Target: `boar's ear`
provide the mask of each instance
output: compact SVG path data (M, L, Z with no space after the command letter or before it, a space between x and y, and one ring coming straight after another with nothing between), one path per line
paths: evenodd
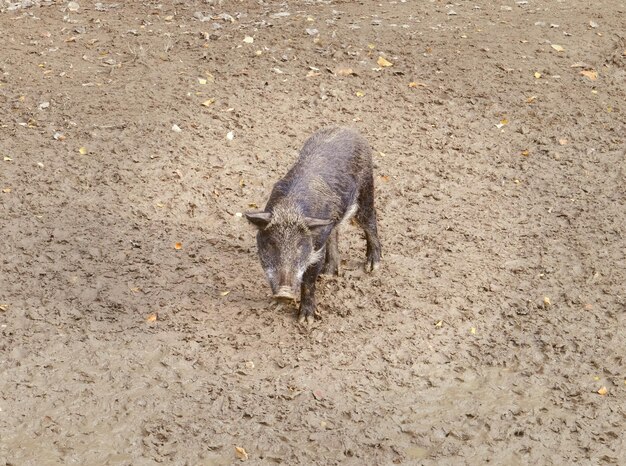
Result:
M249 212L245 213L245 217L246 217L248 221L260 229L264 229L268 224L271 220L271 212L260 212Z
M308 217L307 218L306 216L305 221L309 229L312 229L329 225L334 222L333 221L329 219L320 219Z

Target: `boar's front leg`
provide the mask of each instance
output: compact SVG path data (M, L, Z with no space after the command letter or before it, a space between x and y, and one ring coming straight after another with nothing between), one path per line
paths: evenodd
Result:
M316 307L315 292L316 282L325 261L322 259L316 263L311 265L304 274L301 285L301 296L299 310L299 323L313 323L316 313Z
M339 268L340 258L338 244L338 227L336 226L331 233L327 241L326 246L325 262L321 273L328 275L339 275Z

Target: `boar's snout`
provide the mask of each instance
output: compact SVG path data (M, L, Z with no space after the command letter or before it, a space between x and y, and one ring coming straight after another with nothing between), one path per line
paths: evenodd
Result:
M279 300L291 301L295 300L295 296L291 288L287 286L281 286L273 296L274 299Z

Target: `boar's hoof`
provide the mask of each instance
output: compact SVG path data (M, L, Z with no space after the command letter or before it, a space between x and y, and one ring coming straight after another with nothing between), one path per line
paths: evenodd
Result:
M313 314L308 314L300 313L298 320L299 324L305 324L305 323L309 325L313 323L315 319Z
M380 261L368 260L365 264L365 271L368 273L372 273L376 271L380 268Z

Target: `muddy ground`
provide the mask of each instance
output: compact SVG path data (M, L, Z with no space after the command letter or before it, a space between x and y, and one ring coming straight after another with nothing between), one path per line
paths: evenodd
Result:
M626 464L626 290L626 117L626 4L622 1L360 1L165 1L99 2L25 1L18 4L0 0L0 464L222 465L247 459L248 464ZM296 322L296 308L274 306L256 254L254 232L240 213L264 204L274 181L286 172L308 134L327 124L351 125L361 131L374 147L376 195L384 257L379 273L363 273L364 241L356 226L346 228L341 239L342 276L320 278L317 297L322 318L308 328Z

